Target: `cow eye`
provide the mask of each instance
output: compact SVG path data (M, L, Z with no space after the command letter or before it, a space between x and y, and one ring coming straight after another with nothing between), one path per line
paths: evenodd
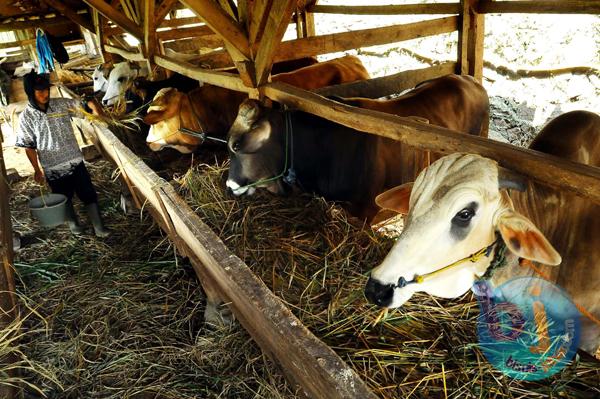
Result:
M121 76L123 77L119 77L118 80L118 82L122 83L125 79L125 77Z
M240 139L234 142L232 146L232 150L235 152L237 152L241 149L242 145L242 140Z
M468 207L461 210L454 216L451 223L459 227L467 227L475 214L475 210L470 207Z

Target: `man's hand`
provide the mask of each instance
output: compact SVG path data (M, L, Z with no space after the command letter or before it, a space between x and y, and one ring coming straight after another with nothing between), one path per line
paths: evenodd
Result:
M37 183L41 185L45 184L45 177L43 172L39 169L36 169L34 173L34 179Z
M95 115L104 116L104 110L103 108L98 101L94 98L88 101L87 102L87 106L91 109L93 114Z

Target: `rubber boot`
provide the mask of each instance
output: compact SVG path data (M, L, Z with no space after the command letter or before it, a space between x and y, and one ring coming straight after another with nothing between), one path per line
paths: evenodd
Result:
M65 219L71 232L76 235L80 235L85 231L84 227L80 225L71 200L67 200L66 204L65 215Z
M96 236L101 238L106 237L110 235L110 231L104 227L100 213L98 203L93 203L85 206L90 220L93 226Z

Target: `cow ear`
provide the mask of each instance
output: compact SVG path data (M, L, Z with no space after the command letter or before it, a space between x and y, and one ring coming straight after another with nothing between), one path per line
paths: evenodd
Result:
M409 182L386 191L380 194L375 198L375 202L379 207L397 212L401 214L408 214L410 196L414 182Z
M556 265L560 264L562 260L560 255L531 221L522 215L512 210L507 210L498 219L497 225L503 240L507 246L513 253L522 258L538 262L547 265Z

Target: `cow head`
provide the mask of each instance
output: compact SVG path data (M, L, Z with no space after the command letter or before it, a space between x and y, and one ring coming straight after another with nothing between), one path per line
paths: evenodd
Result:
M149 131L146 141L151 150L158 151L166 147L171 147L184 154L193 152L200 143L200 139L180 132L180 128L182 124L188 128L200 131L199 121L194 116L190 102L186 95L173 88L162 88L155 96L144 118L144 123L150 125Z
M421 172L414 184L409 183L379 195L375 200L379 206L407 214L404 230L383 262L373 270L365 289L365 294L368 300L381 306L394 308L403 305L415 292L422 291L439 297L452 298L462 295L472 286L477 276L483 276L492 259L494 251L473 262L469 261L432 275L427 275L476 253L494 243L497 232L510 251L519 257L555 266L561 262L560 256L538 229L525 217L513 210L512 203L504 188L524 188L513 176L509 176L495 161L471 154L453 154L440 159ZM425 281L410 283L417 276L427 276Z
M281 178L276 177L281 174L285 164L285 154L287 150L285 143L285 132L281 131L283 118L281 113L268 110L256 101L250 99L243 102L240 106L238 114L229 132L228 147L230 155L230 168L226 185L236 195L246 194L250 195L254 193L256 188L262 187L274 193L279 194L285 191Z
M94 93L102 92L106 92L108 84L108 80L107 79L110 73L112 65L107 63L96 66L92 75L93 83L93 87Z
M133 81L139 74L140 68L137 64L129 62L122 62L115 65L108 77L108 80L106 88L106 92L102 99L103 105L113 105L119 98L124 96L126 91L129 89Z

